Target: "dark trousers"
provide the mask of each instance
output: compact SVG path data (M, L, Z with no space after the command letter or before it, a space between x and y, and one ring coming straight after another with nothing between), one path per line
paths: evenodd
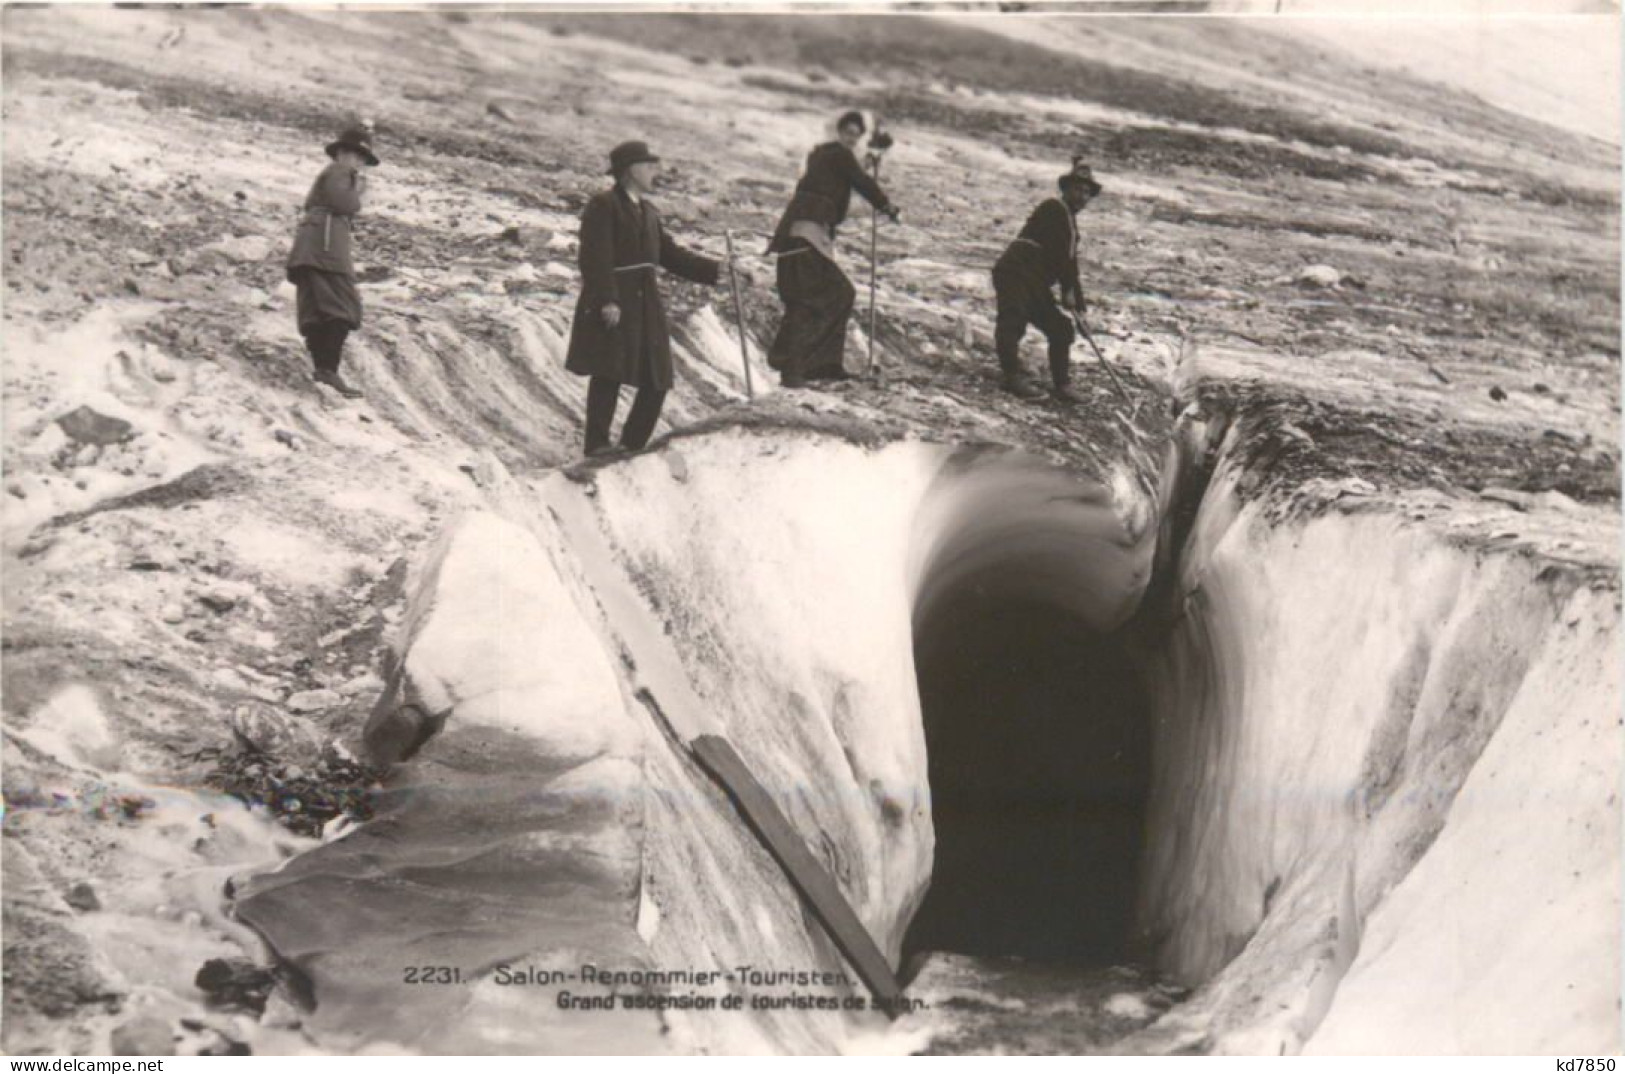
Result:
M1056 303L1050 288L1001 262L994 270L993 277L997 299L995 346L1001 370L1007 377L1020 372L1019 346L1029 326L1035 326L1047 336L1049 365L1053 382L1057 387L1068 385L1070 377L1070 351L1077 334L1070 318Z
M618 404L621 383L607 378L594 376L589 379L586 413L585 448L589 452L610 446L610 430ZM637 390L633 404L622 429L621 445L631 450L640 450L646 446L658 421L666 394L665 390L643 387Z
M769 352L769 365L780 372L785 383L840 376L844 372L843 359L848 320L855 304L856 290L839 266L809 246L778 259L777 285L786 310Z
M324 321L303 327L302 331L316 371L334 373L338 371L345 341L351 330L349 325L340 321Z

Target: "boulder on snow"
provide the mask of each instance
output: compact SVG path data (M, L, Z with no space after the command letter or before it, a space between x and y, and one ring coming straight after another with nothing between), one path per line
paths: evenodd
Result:
M133 438L135 434L133 426L128 421L100 413L86 405L80 407L56 419L56 423L70 439L79 444L86 445L107 446L124 442Z
M320 711L333 708L343 703L343 698L335 691L326 688L298 692L289 697L286 704L291 711L303 713Z
M322 743L316 732L298 719L269 708L244 705L234 710L228 722L234 736L245 749L289 762L310 763L321 753Z
M214 958L205 962L196 975L194 985L207 996L210 1006L245 1009L257 1013L263 1010L275 983L272 973L244 958Z
M83 912L93 912L101 909L101 903L93 887L89 883L81 882L74 885L64 896L64 900L71 908Z
M1337 287L1343 279L1343 274L1337 269L1329 265L1315 264L1300 270L1295 278L1295 282L1299 287L1328 289Z

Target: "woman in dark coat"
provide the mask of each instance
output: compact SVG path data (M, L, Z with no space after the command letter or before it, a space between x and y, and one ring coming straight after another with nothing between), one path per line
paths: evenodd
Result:
M853 150L866 128L862 114L850 111L837 122L838 140L817 146L808 156L806 169L767 249L777 255L777 284L786 312L768 354L769 365L780 372L783 387L797 388L812 380L848 378L842 362L847 326L857 292L834 258L835 229L844 221L854 189L881 212L896 220L898 214L876 179L864 171Z
M681 248L664 232L657 210L648 200L658 160L643 142L635 141L616 146L610 159L616 186L591 198L583 212L578 257L583 289L575 311L566 363L568 371L589 377L584 451L589 457L611 450L610 429L623 383L638 390L621 434L621 447L635 452L647 445L674 379L669 330L656 276L657 267L698 283L717 284L721 263Z
M325 148L332 162L320 173L307 196L286 269L287 279L297 287L297 322L314 362L314 379L352 398L361 394L346 383L338 371L346 336L361 327L362 311L351 253L351 220L360 210L366 180L360 168L378 165L367 130L352 127Z

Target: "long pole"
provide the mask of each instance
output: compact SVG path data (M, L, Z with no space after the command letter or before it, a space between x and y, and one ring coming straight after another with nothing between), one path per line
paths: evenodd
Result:
M871 215L870 276L870 296L868 326L868 351L867 372L872 375L876 370L875 346L876 330L877 260L877 241L879 209L872 207ZM873 175L877 182L880 171L881 157L879 153L870 153L869 158Z
M741 296L735 265L735 256L732 232L729 228L725 232L728 260L728 266L737 324L738 328L747 399L752 402L754 398L753 386L746 339L746 331Z
M1132 401L1114 370L1101 351L1078 311L1072 309L1071 314L1078 331L1088 343L1099 361L1106 370L1116 390L1126 404L1132 405Z

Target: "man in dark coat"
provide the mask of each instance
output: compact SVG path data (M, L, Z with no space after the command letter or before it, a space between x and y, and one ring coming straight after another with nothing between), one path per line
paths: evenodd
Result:
M610 155L615 187L592 197L583 211L578 259L583 287L575 312L565 368L589 378L584 451L589 457L610 451L610 429L623 383L638 389L621 435L621 447L637 452L648 444L674 377L669 332L656 274L657 267L698 283L717 284L721 263L681 248L664 232L657 209L647 200L659 160L642 141L633 141L617 146Z
M786 312L768 354L769 365L780 372L782 386L797 389L811 380L840 380L849 377L842 364L847 324L857 292L833 258L836 228L845 220L853 190L895 221L899 215L876 179L864 171L853 150L867 128L860 113L848 112L837 123L838 140L817 146L808 156L806 169L768 247L768 252L777 254L777 284Z
M347 334L361 327L362 309L352 260L351 221L360 210L366 184L362 168L379 164L365 128L349 128L325 149L332 162L319 174L305 200L304 211L286 267L286 278L297 287L296 312L298 326L314 362L314 379L351 398L361 395L344 381L338 370Z
M1033 211L1019 234L996 263L992 273L997 299L995 344L1001 371L1001 388L1022 398L1035 398L1043 392L1027 381L1019 359L1019 345L1029 326L1036 326L1047 336L1053 392L1057 398L1068 401L1075 399L1070 390L1070 350L1076 334L1071 318L1058 307L1051 287L1060 284L1061 304L1068 311L1081 311L1082 301L1077 262L1078 238L1075 216L1102 189L1087 166L1075 165L1074 170L1059 178L1060 197L1046 200Z

